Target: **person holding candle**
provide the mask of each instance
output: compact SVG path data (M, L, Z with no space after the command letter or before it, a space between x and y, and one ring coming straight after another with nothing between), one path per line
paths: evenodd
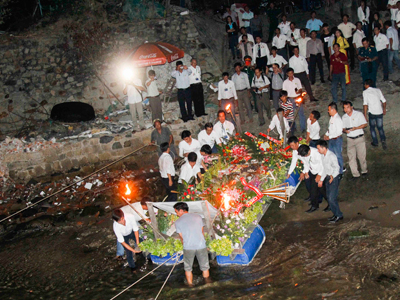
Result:
M227 144L230 138L234 135L235 127L231 122L226 120L226 114L225 110L219 110L218 113L218 120L219 120L214 126L214 130L216 133L222 144Z

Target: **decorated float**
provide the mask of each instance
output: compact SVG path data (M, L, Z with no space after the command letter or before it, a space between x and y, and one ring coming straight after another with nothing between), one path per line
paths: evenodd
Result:
M179 190L178 200L188 202L189 212L200 214L204 219L207 247L219 265L249 265L265 241L265 232L258 223L266 213L272 202L276 200L281 202L282 209L296 190L299 183L299 177L302 167L299 161L293 174L287 179L287 173L291 160L291 152L288 147L282 148L282 142L260 132L257 137L247 132L241 136L236 135L225 145L219 148L219 155L215 156L205 157L207 168L200 183L196 184L191 182L183 184ZM174 256L167 264L172 264L182 260L182 255L175 255L182 252L183 247L178 235L175 231L174 223L177 219L173 206L176 202L147 202L150 221L142 226L144 240L140 245L142 250L150 253L154 263L159 264Z

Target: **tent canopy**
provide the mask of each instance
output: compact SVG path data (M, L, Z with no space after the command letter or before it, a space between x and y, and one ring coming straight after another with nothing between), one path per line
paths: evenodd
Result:
M196 213L200 215L204 218L205 218L203 211L202 204L204 202L205 202L206 206L207 207L210 214L210 219L214 219L218 212L218 210L207 201L195 201L192 201L188 202L184 202L188 204L189 208L189 213ZM155 207L169 213L176 214L174 209L173 207L177 202L150 202Z

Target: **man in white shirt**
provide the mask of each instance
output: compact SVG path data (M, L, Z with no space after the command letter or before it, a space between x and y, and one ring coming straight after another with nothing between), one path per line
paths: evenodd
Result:
M123 92L124 95L128 95L128 101L131 115L134 129L135 127L136 129L138 124L141 130L145 129L144 122L143 114L142 97L141 93L145 90L140 79L138 78L134 78L126 83ZM139 121L137 125L137 117Z
M367 175L366 148L364 133L363 129L367 127L367 121L362 113L353 109L353 104L349 101L343 102L343 106L345 113L342 118L343 124L343 132L347 134L347 153L349 160L349 164L352 174L353 178L359 178L360 174L358 170L357 162L357 158L361 167L361 175Z
M292 68L288 68L287 73L286 73L288 77L284 82L282 88L282 90L287 92L289 100L297 106L300 124L300 127L302 131L306 131L306 118L304 112L304 103L298 103L294 100L297 98L302 94L302 85L299 78L294 77L294 71ZM295 57L294 55L292 58Z
M349 22L349 17L346 13L342 18L343 22L342 23L338 25L338 29L342 31L343 35L347 40L350 46L347 50L348 57L350 58L350 67L353 71L355 64L354 50L353 43L353 33L356 29L356 26L351 22Z
M194 152L190 152L189 154L188 152L188 161L184 164L182 166L180 172L179 181L178 181L181 185L183 180L184 181L189 184L192 180L193 176L196 183L200 182L197 180L201 179L201 174L200 165L197 164L198 155Z
M212 149L212 153L216 153L218 152L216 147L217 143L221 147L221 143L220 139L217 134L213 129L213 124L211 123L206 123L205 125L205 129L201 131L198 135L198 142L199 140L201 146L205 145L209 145Z
M320 139L320 126L318 120L320 117L320 113L317 111L313 110L310 114L308 119L307 120L307 137L306 139L310 146L316 148L317 143Z
M120 209L115 209L113 212L112 217L114 221L113 224L113 230L117 238L117 241L125 248L127 259L128 264L132 271L136 270L135 262L133 258L133 253L139 253L142 251L138 251L131 247L129 243L129 239L134 239L138 247L139 243L139 230L136 219L135 219L134 215L125 213Z
M381 33L379 28L375 26L374 31L374 37L373 39L375 43L375 47L378 54L377 68L378 68L381 63L383 67L383 74L384 76L383 81L389 81L388 56L389 41L386 35L385 35Z
M288 133L290 128L289 124L287 120L284 116L284 111L282 108L278 108L275 115L274 115L267 131L267 132L269 135L270 131L276 129L279 135L279 139L281 140L284 136L282 128L280 119L282 119L284 127L284 130Z
M291 22L289 21L287 21L287 17L284 13L281 17L282 21L283 22L279 23L278 27L280 30L282 35L287 35L287 33L290 29Z
M397 7L398 0L388 0L387 8L390 9L391 20L392 22L392 26L395 27L396 20L396 16L398 11L398 5Z
M321 83L325 83L323 69L323 61L325 54L323 42L319 39L317 39L317 32L312 30L311 35L311 40L308 41L307 46L307 54L306 56L309 67L309 78L312 85L315 84L316 78L316 66L318 65L320 76Z
M239 36L238 40L238 44L240 44L241 43L243 39L243 35L247 35L247 39L249 43L251 43L252 46L254 46L255 42L255 38L252 34L247 32L245 27L241 27L240 30L241 35Z
M286 59L282 56L278 54L277 53L278 50L274 45L271 49L271 55L269 56L268 63L269 66L272 66L274 63L278 65L280 69L285 69L288 63ZM270 70L272 69L271 67Z
M236 91L238 99L238 107L241 125L245 123L245 109L247 112L248 120L251 124L253 121L253 117L251 105L250 95L251 95L249 79L247 74L241 71L242 67L240 63L235 63L234 68L235 72L232 76L232 80L235 86Z
M325 190L323 184L326 174L324 168L322 160L322 156L315 147L313 148L306 145L300 145L298 149L298 154L303 157L306 162L304 165L303 173L305 178L310 180L310 191L311 205L310 209L305 212L311 213L319 209L319 204L320 194L322 194L325 199L327 199ZM325 209L324 211L329 211Z
M270 52L267 44L262 42L262 41L261 37L256 37L256 43L253 48L253 61L255 62L255 66L259 67L264 72L266 71L266 67L268 63L268 58L270 54Z
M400 28L400 12L399 14L400 6L400 2L398 1L397 0L396 6L397 10L398 10L395 16L395 18L394 23L395 21L395 25L394 27Z
M306 57L307 43L311 38L306 36L306 29L301 29L300 32L300 38L297 39L298 46L299 50L299 55L303 57ZM293 46L293 48L292 50L294 55L294 47L296 46Z
M294 27L297 25L293 22L290 25L290 30L286 33L287 39L289 42L289 57L293 56L293 49L294 47L299 45L297 41L298 40L301 38L300 29Z
M384 24L386 31L387 38L389 39L388 60L388 70L391 75L393 72L393 59L394 59L396 63L399 70L400 70L400 61L398 53L399 51L399 41L398 32L395 28L391 26L391 22L387 20Z
M190 86L190 81L189 76L193 71L187 67L183 65L182 61L176 61L176 70L171 73L171 76L176 79L176 87L178 90L178 100L180 108L182 119L185 123L190 120L194 120L192 112L192 102Z
M223 80L221 80L218 84L218 102L220 110L221 108L226 111L229 109L232 113L233 116L235 116L235 109L238 105L238 99L236 91L235 85L233 81L229 80L229 75L226 71L222 75Z
M356 24L356 28L357 28L353 35L353 46L355 49L357 56L358 54L358 49L364 46L362 44L362 39L365 38L365 34L363 30L362 29L362 24L361 22L357 22Z
M162 120L162 109L161 100L159 96L160 92L158 88L155 75L156 75L154 70L149 70L148 73L149 78L146 82L145 84L147 88L147 98L149 98L149 102L151 110L152 115L152 119L153 123L156 119L161 120Z
M290 58L289 63L289 67L293 69L294 73L294 76L299 79L304 86L308 95L309 95L310 99L310 101L318 101L314 96L311 87L309 79L309 71L308 64L305 57L299 55L299 51L298 47L294 47L294 55Z
M383 149L385 150L387 149L385 133L383 127L383 117L386 113L386 100L382 93L380 89L371 87L373 86L373 82L371 79L367 79L364 84L363 99L363 107L365 119L368 121L369 120L370 129L372 140L373 140L371 144L374 147L378 147L378 140L376 132L374 127L377 127L380 137Z
M285 60L288 60L286 44L287 44L288 40L287 36L283 34L281 34L281 30L278 28L276 28L275 31L276 35L274 37L271 45L277 48L277 54L281 55Z
M191 136L191 132L188 130L183 130L181 134L182 141L179 144L179 156L183 158L187 161L188 154L191 152L199 153L201 146L198 140L192 138Z
M271 106L269 98L269 92L268 87L269 89L270 82L268 78L262 74L261 70L258 66L255 70L255 74L253 78L251 86L256 94L257 100L258 115L259 123L259 127L265 124L263 109L265 108L267 116L270 121L272 117L271 114Z
M341 118L337 111L337 105L335 102L331 102L328 107L328 111L330 118L328 130L324 136L324 140L329 141L329 149L337 156L340 169L339 173L342 175L345 170L343 166L342 147L343 141L342 137L343 129L343 123Z
M187 69L191 69L191 74L189 76L191 94L191 98L194 105L194 108L196 116L199 117L206 115L205 110L204 98L203 91L203 87L201 79L201 70L200 66L197 65L197 60L193 58L191 60L191 66Z
M249 6L245 6L245 11L242 15L243 26L245 27L247 32L251 33L250 20L254 18L254 15L252 11L251 13Z
M338 198L337 200L338 195L340 179L339 172L339 168L338 161L336 156L333 152L328 149L328 145L326 141L320 140L317 145L318 151L322 156L322 161L326 176L324 181L324 185L326 189L326 194L328 202L328 206L334 215L328 219L331 223L336 223L343 219L343 215L339 207ZM323 211L327 211L327 209Z
M219 121L214 125L214 129L213 129L216 133L218 137L223 144L227 144L230 138L234 135L235 127L231 122L226 120L226 112L223 110L219 110L218 113L218 119Z
M167 191L168 198L165 200L173 202L177 201L177 194L172 192L176 190L174 182L175 170L173 160L170 154L170 150L169 143L165 142L160 145L160 147L162 154L159 159L158 162L159 169L162 181Z

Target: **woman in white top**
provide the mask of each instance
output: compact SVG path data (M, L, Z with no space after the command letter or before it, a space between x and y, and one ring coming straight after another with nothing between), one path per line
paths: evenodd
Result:
M358 19L362 24L362 29L367 37L368 35L369 20L370 14L370 8L366 5L366 1L365 0L361 0L360 7L358 7L357 16L358 14Z

